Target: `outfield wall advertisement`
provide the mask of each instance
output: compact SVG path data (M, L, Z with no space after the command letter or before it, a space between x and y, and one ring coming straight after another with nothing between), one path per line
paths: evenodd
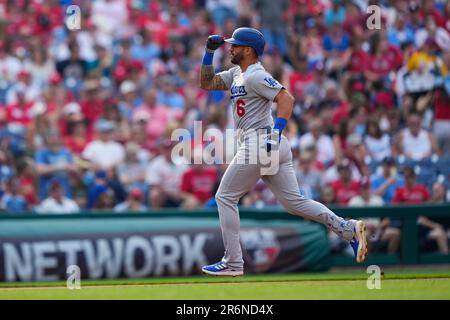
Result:
M198 220L196 225L201 227L192 228L175 219L166 219L164 231L152 226L149 218L147 231L142 224L135 230L132 221L122 221L122 230L100 230L96 233L94 227L88 226L91 221L85 221L88 232L82 232L81 221L66 221L65 223L75 223L72 232L61 232L64 228L51 232L52 220L46 223L47 232L33 235L32 231L17 235L0 236L0 282L37 281L50 281L67 279L67 268L74 265L80 268L82 279L99 279L136 278L191 275L200 274L201 266L220 260L224 250L220 228L211 226L212 222ZM318 225L305 222L289 223L252 222L242 221L241 240L246 268L246 273L270 273L326 270L329 265L329 249L325 230ZM61 225L60 221L54 225Z

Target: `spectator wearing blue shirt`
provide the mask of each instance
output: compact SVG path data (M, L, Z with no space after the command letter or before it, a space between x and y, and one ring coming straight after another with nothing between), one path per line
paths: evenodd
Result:
M135 107L142 103L141 99L138 97L137 88L136 84L133 81L127 80L122 82L120 86L120 91L122 98L118 105L120 111L123 117L130 121Z
M398 14L395 23L393 27L388 30L387 38L389 43L400 48L403 45L407 43L414 43L415 39L414 32L411 27L407 26L405 22L405 18L402 14Z
M52 181L57 181L62 185L66 197L71 197L69 182L69 172L76 171L76 167L73 161L72 155L69 150L63 147L58 131L56 129L52 129L45 139L46 147L37 151L34 158L37 174L39 178L38 182L39 194L40 199L44 199L48 197L49 186Z
M152 32L146 29L142 29L140 33L138 38L134 40L134 42L131 48L131 56L135 59L141 61L148 67L154 58L158 58L161 53L161 49L153 40Z
M324 21L327 27L331 26L332 24L336 22L341 24L344 22L346 15L346 11L343 5L342 4L342 0L332 0L332 6L324 12Z
M11 163L12 163L10 155L6 152L0 150L0 185L4 185L10 178L16 175L16 171Z
M87 209L93 209L97 208L97 205L101 196L106 192L108 193L111 192L113 193L113 202L119 203L125 201L127 195L125 190L121 184L116 176L115 172L109 172L109 173L105 170L97 170L95 173L95 178L94 182L89 189L87 197Z
M183 98L180 94L176 92L175 79L169 76L165 76L162 82L162 86L160 90L157 95L158 104L170 107L172 109L183 109L185 105L185 102Z
M397 188L404 186L404 178L398 175L396 166L395 161L392 157L386 157L382 163L382 171L380 175L375 175L372 179L372 185L371 187L374 193L375 194L382 197L385 203L391 203Z
M20 213L24 212L28 210L28 204L24 196L20 193L21 187L18 179L14 177L10 179L7 183L6 189L6 193L2 197L0 203L0 208L5 211L12 213Z
M330 28L328 32L324 35L323 42L323 47L327 53L333 53L340 54L346 51L350 46L350 38L348 34L344 31L340 23L333 23Z

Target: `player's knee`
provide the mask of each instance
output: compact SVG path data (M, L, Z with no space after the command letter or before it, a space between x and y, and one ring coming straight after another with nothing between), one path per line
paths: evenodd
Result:
M215 199L217 204L219 205L228 204L233 204L233 196L232 198L229 194L222 192L218 191L215 195Z
M222 193L218 192L215 195L215 199L217 204L222 204L224 202L224 198Z

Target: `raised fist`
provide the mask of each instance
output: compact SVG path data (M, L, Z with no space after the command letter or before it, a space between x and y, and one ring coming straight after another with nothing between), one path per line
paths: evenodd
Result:
M211 51L213 51L217 49L222 45L225 43L224 38L223 36L215 35L210 35L208 38L206 45L206 48Z

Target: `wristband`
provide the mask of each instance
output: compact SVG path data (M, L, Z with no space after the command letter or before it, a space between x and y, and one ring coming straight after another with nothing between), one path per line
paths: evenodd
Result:
M202 64L205 65L212 65L213 62L213 58L214 52L208 51L210 50L205 50L205 52L203 58Z
M274 125L274 130L278 130L281 136L281 134L287 124L287 120L283 118L279 117L277 117L277 118Z

